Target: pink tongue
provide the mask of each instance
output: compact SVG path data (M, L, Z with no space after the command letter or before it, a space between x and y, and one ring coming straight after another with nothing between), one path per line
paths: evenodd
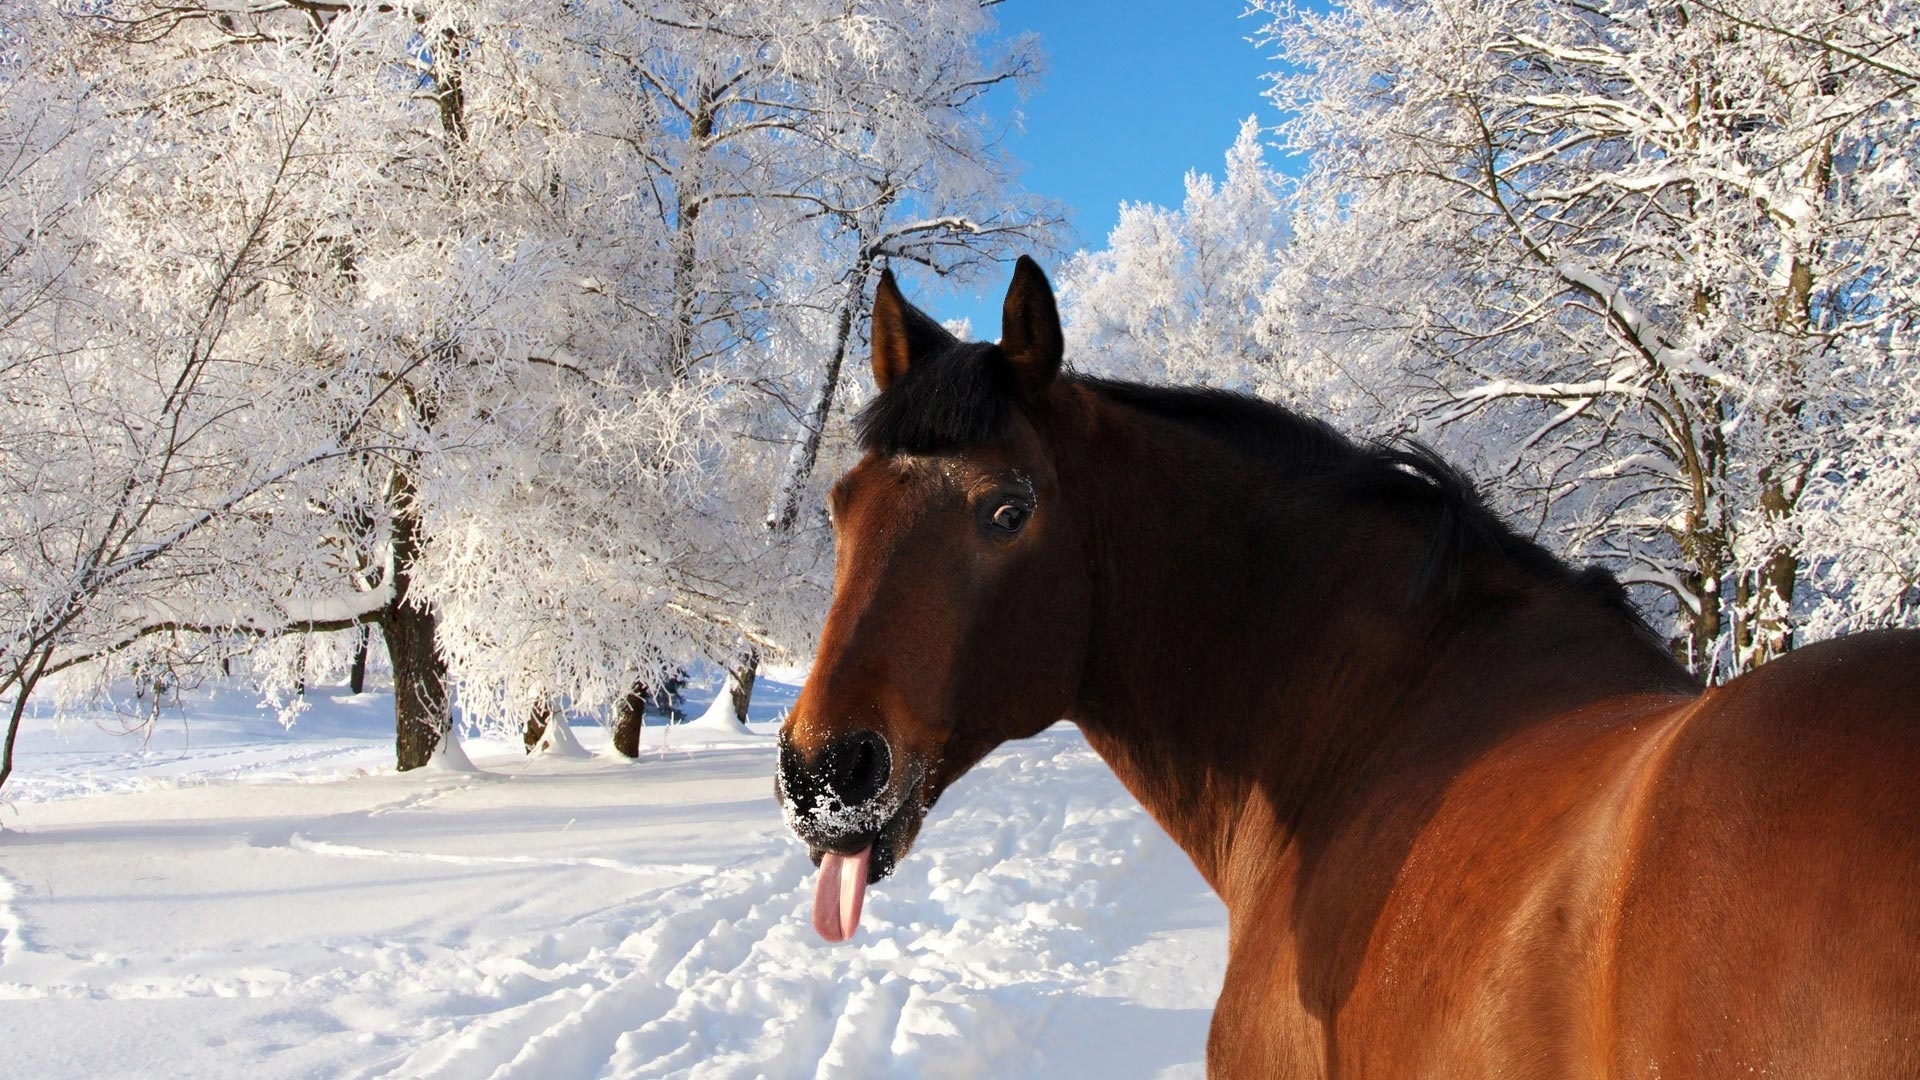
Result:
M820 864L814 903L814 927L821 937L832 944L842 942L851 937L859 922L867 880L871 850L870 846L851 856L829 852L824 854Z

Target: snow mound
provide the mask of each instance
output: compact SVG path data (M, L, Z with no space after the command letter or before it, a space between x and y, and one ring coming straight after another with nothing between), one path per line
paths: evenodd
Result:
M700 715L687 722L662 728L662 745L669 748L677 744L713 744L739 742L763 742L772 736L755 731L736 719L729 694L722 692L717 694Z
M582 744L565 717L556 717L549 721L540 739L532 749L535 753L550 757L583 759L593 757L592 752Z
M442 735L422 770L431 773L475 774L480 771L470 759L463 746L457 728L449 728Z

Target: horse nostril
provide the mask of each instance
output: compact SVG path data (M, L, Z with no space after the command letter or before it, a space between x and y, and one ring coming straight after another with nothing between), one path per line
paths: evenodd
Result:
M889 780L891 752L886 741L874 731L860 731L844 737L811 757L793 745L783 736L779 746L776 793L784 798L793 812L803 816L815 813L820 800L828 796L846 808L863 806L881 793Z
M846 806L863 805L883 791L890 774L890 752L884 740L874 732L862 731L854 734L828 749L825 763L828 773L828 784Z

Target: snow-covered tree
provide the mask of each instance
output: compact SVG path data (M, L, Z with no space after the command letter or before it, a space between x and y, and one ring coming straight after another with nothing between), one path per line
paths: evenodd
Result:
M654 525L664 534L640 557L672 570L675 588L652 618L653 633L631 625L583 636L666 660L696 651L729 659L742 714L762 647L803 646L826 592L826 531L794 528L876 261L908 259L943 273L963 272L1046 234L1044 210L1008 193L1010 169L976 101L993 86L1029 79L1036 67L1029 42L991 59L980 54L990 5L955 0L945 3L794 4L773 6L691 3L649 13L647 28L596 29L597 41L626 40L612 64L639 93L619 107L647 137L615 147L644 172L654 248L631 242L626 274L604 273L627 317L652 328L670 391L713 408L693 463L667 475L701 482ZM637 608L628 598L566 591L567 571L525 590L530 625L579 626ZM514 669L542 678L567 666L552 656L514 663L492 649L476 651L462 685L466 692ZM624 722L635 721L634 695L661 673L653 670L614 702ZM757 533L770 488L775 492L771 543ZM475 627L498 619L500 605L477 609ZM463 631L462 647L498 639ZM525 549L536 562L549 556L535 539ZM577 679L566 692L582 701Z
M1046 218L1004 194L1008 170L976 105L980 93L1033 72L1030 48L982 58L989 8L975 0L657 4L131 2L72 11L35 0L0 14L0 243L0 345L6 394L5 660L15 715L42 675L64 669L76 694L141 665L193 666L248 651L271 692L292 689L317 651L282 641L290 632L378 626L392 662L401 766L419 765L444 742L455 692L468 717L509 727L550 715L556 703L634 720L636 698L693 656L797 644L824 589L825 539L815 530L764 530L769 491L805 492L789 442L821 444L834 385L875 259L909 259L951 273L1044 233Z
M1178 210L1142 203L1125 204L1103 250L1077 253L1061 271L1061 302L1072 355L1107 372L1138 379L1226 386L1290 398L1299 372L1281 362L1263 330L1262 310L1279 270L1278 254L1285 241L1287 205L1280 178L1266 165L1258 122L1249 116L1227 154L1224 180L1217 184L1210 175L1190 171L1185 179L1185 200Z
M71 667L214 658L260 626L341 621L359 613L308 591L327 563L305 507L398 387L395 378L370 369L331 375L310 365L299 321L304 251L311 229L291 193L309 185L355 186L326 148L340 133L320 118L322 101L339 91L339 68L319 63L273 85L254 85L249 105L226 115L223 151L193 162L176 153L179 132L207 119L204 105L189 94L131 95L104 72L113 61L65 10L23 3L8 8L0 82L0 243L7 251L0 269L0 411L0 690L11 710L3 781L21 711L42 680ZM258 360L273 353L288 357L268 374Z
M1327 14L1259 0L1291 71L1277 77L1274 99L1295 114L1284 129L1293 149L1311 156L1269 331L1298 355L1355 369L1376 389L1374 422L1420 430L1464 455L1564 550L1608 561L1673 617L1677 652L1720 675L1765 661L1808 632L1916 619L1914 532L1898 523L1920 502L1913 469L1916 316L1920 316L1920 200L1916 200L1920 10L1908 4L1834 0L1607 0L1353 0Z

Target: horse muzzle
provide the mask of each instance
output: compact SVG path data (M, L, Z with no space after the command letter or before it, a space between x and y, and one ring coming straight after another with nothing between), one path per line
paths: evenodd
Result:
M898 771L888 742L874 731L858 731L842 737L809 755L796 747L785 731L781 736L775 787L789 828L807 844L816 866L829 854L852 856L871 849L867 882L879 881L892 871L916 834L924 811L924 769L917 765Z

